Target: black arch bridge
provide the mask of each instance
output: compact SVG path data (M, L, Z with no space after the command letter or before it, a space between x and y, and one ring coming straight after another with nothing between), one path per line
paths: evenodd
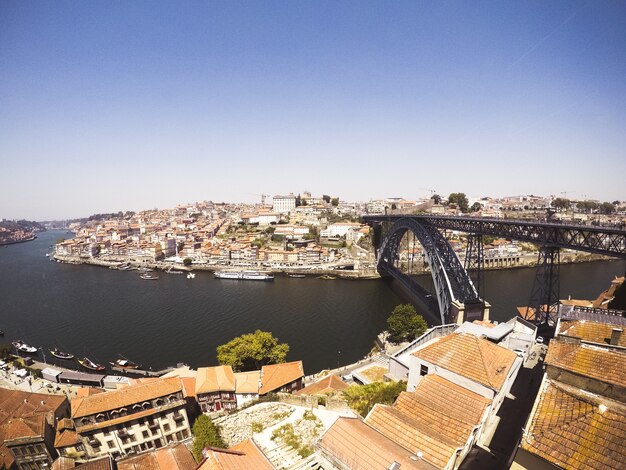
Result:
M601 254L626 259L626 231L622 228L572 225L546 222L518 221L469 217L414 215L377 215L363 217L364 221L374 228L374 243L377 250L377 267L380 273L394 277L408 290L432 308L438 310L443 324L456 321L459 307L465 310L465 320L482 315L483 300L480 295L480 273L482 269L482 234L535 243L541 247L535 283L531 297L527 318L538 323L550 322L550 306L559 301L558 278L559 248L567 248L585 252ZM422 243L426 260L429 264L436 293L436 305L428 293L398 267L400 244L406 232L410 232ZM453 230L470 234L464 267L442 232L444 230ZM476 268L476 283L470 277L467 270L472 267ZM541 312L542 305L546 310Z

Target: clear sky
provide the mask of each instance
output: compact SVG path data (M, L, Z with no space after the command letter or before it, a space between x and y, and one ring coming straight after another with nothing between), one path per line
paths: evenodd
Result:
M377 1L284 1L204 2L79 1L65 2L0 0L0 218L72 218L99 212L167 207L197 200L257 201L255 194L312 191L354 200L396 196L410 198L461 191L471 196L532 194L626 200L626 3L622 1Z

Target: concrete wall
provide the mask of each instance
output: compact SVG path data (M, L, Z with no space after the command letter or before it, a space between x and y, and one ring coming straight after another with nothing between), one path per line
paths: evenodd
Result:
M546 371L549 378L555 380L565 383L592 393L598 394L622 402L626 402L626 388L611 384L599 381L589 377L582 376L566 370L558 368L552 365L548 365Z
M471 391L489 399L494 399L495 393L493 390L474 381L448 370L422 360L414 356L411 356L410 361L410 366L409 379L407 387L407 391L414 391L422 377L420 374L421 365L426 365L428 368L428 374L431 374L435 373L440 376Z
M528 452L523 449L519 448L512 464L509 470L553 470L559 468L533 454Z

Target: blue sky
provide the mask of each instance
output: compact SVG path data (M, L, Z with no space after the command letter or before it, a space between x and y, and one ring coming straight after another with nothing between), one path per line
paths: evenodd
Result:
M0 217L45 219L83 216L98 212L163 207L198 200L258 201L256 194L310 191L315 194L328 193L352 200L397 196L415 198L428 195L431 188L444 195L461 190L470 196L563 193L572 198L626 199L626 5L623 1L425 2L250 2L37 2L0 0Z

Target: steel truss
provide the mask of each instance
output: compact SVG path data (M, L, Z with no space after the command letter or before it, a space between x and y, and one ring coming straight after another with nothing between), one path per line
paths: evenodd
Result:
M489 235L561 248L565 248L621 258L626 258L626 230L615 228L561 224L544 222L535 222L458 216L436 216L422 215L400 216L384 216L367 216L363 218L367 223L380 222L393 222L401 217L427 221L433 226L441 230L452 230L476 234Z
M410 232L419 240L424 249L426 259L430 267L442 324L448 323L451 319L451 311L453 299L462 303L471 303L480 302L478 293L466 271L461 264L456 254L446 239L435 227L427 221L407 217L399 218L389 227L380 227L376 230L384 230L377 256L379 271L387 273L401 282L408 289L423 298L423 289L409 276L403 273L399 267L399 248L404 235Z
M560 273L560 251L558 247L548 246L542 246L539 252L537 265L529 304L526 309L525 319L533 322L537 324L547 324L554 327L556 321L556 316L558 312L558 305L560 298L560 285L559 281Z

